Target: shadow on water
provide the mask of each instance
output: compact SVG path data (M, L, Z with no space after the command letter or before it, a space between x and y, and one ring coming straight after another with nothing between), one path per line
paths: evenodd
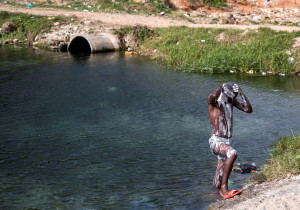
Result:
M88 61L92 56L91 52L70 52L70 54L72 57L73 61L78 62L84 61Z
M110 52L102 53L100 57L99 54L95 54L88 52L69 52L68 54L70 55L73 61L78 62L89 62L93 63L98 61L96 60L100 60L103 62L103 66L106 63L110 65L115 62L119 62L119 59L121 59L123 55L122 56L122 52Z

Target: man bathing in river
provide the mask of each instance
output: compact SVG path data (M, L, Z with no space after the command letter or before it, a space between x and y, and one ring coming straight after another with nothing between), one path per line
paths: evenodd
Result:
M233 106L247 113L252 113L252 107L249 101L242 91L238 85L232 82L222 84L218 87L209 95L208 100L208 107L209 115L212 127L212 135L209 141L210 147L213 153L217 155L218 157L216 172L214 177L213 184L216 187L220 189L220 193L224 199L230 198L242 192L238 190L228 190L228 180L235 160L237 156L237 151L233 147L232 135L233 119ZM242 101L238 101L237 98L238 94L241 97Z

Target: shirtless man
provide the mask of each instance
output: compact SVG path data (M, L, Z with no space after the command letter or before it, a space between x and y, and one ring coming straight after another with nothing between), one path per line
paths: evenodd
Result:
M210 148L214 154L218 155L218 159L216 171L213 182L214 186L220 189L220 193L223 197L225 199L229 198L241 193L243 191L234 190L228 191L228 180L235 160L237 156L237 151L233 147L232 135L233 119L233 106L247 113L252 113L252 107L249 101L242 91L238 85L232 82L222 84L218 87L209 95L208 100L208 107L209 115L212 127L212 136L209 140ZM241 97L242 101L237 100L238 95Z

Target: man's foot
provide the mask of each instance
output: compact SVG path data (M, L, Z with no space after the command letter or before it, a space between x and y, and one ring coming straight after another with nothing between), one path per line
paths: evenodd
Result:
M242 191L240 190L230 190L226 195L221 193L221 190L220 192L221 196L225 199L228 199L233 197L242 193Z

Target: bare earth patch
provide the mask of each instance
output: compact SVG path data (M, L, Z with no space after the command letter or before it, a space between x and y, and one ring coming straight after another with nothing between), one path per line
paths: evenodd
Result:
M216 203L210 205L208 209L223 209L246 210L250 209L263 210L295 210L299 209L300 203L300 175L281 180L259 184L255 184L249 185L244 187L243 192L240 196L235 196L234 198L227 200L223 200Z
M35 15L52 16L70 16L74 15L78 17L82 22L87 20L92 21L100 21L104 24L114 26L132 26L137 24L142 25L146 25L151 28L159 27L182 26L192 27L199 28L215 28L238 29L244 30L251 29L257 29L261 27L268 27L274 30L281 31L300 31L300 27L285 26L269 25L245 25L207 24L196 24L192 23L187 20L180 20L174 19L167 17L161 16L133 15L121 13L113 13L115 14L107 13L94 12L72 11L60 9L46 8L37 8L35 7L30 9L25 7L16 7L3 4L0 4L0 11L27 13Z

